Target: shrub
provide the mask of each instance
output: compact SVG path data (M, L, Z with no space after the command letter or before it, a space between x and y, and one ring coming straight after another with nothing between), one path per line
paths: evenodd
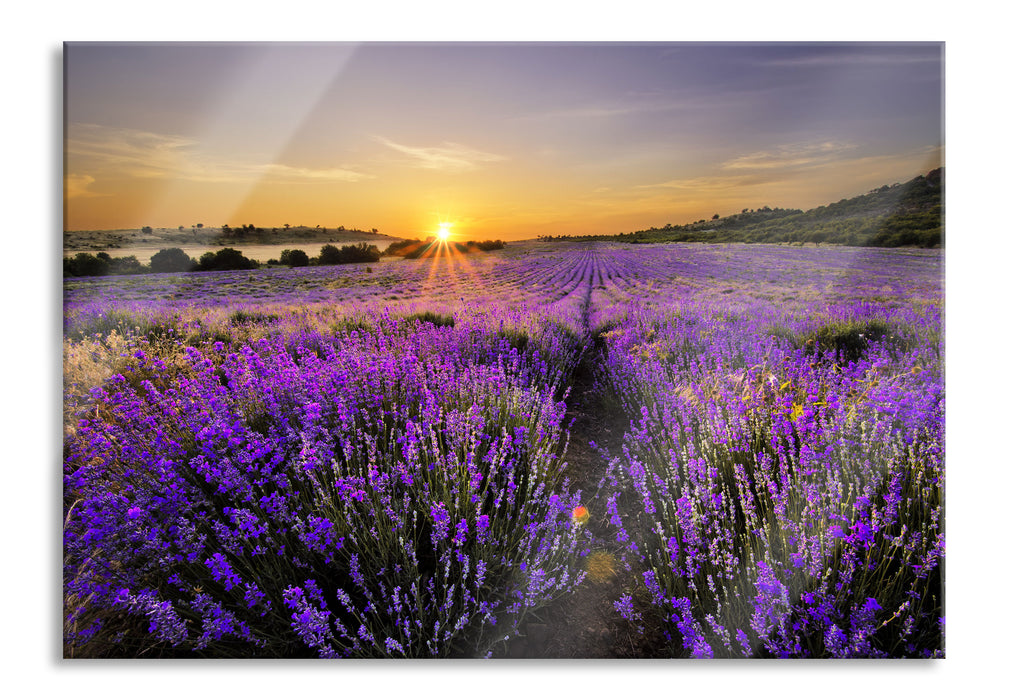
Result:
M239 250L226 247L215 252L210 250L202 255L195 269L201 271L244 270L256 269L258 265L255 261L244 257Z
M328 244L323 247L317 260L319 265L332 265L365 262L378 262L381 257L381 252L377 246L362 243L355 245L347 245L340 248Z
M88 253L78 253L72 258L63 258L63 275L71 277L100 276L108 274L110 266L107 254L104 259Z
M151 257L150 267L152 272L160 273L165 272L180 272L189 271L195 268L196 264L184 251L178 248L161 249Z
M280 264L292 267L304 267L309 265L309 256L305 251L298 249L286 249L281 252Z
M125 256L127 257L113 258L110 261L109 273L113 274L138 274L147 272L149 268L141 263L135 256Z

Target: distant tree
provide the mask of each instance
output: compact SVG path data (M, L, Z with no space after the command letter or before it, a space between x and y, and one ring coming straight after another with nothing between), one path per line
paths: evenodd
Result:
M378 262L381 258L382 253L377 246L362 243L355 245L345 245L340 248L327 244L320 250L320 255L316 260L318 265L329 265L364 262Z
M339 248L333 245L327 244L322 247L318 260L318 264L323 265L333 265L340 264L344 261Z
M717 213L712 216L712 220L717 220L720 218L718 213L717 215Z
M64 258L64 276L72 277L95 276L99 276L107 274L110 268L108 255L104 254L105 258L98 257L89 253L78 253L72 258Z
M257 269L258 263L243 256L240 251L232 248L224 248L215 252L209 251L200 257L196 269L200 271L227 270L238 270Z
M179 225L178 228L179 231L184 231L184 227L185 228L183 225Z
M371 231L371 232L373 235L377 235L379 232L380 231L376 228L372 228Z
M292 267L301 267L309 265L309 256L305 251L298 249L286 249L282 251L279 262L280 264Z
M161 250L152 256L150 265L152 272L180 272L192 270L194 266L193 260L182 250L178 248L170 248Z
M290 228L290 224L285 223L284 225L284 229L287 230L291 229Z
M205 226L201 223L197 223L196 226L196 228L201 229Z
M151 234L154 232L153 231L152 227L148 226L144 226L141 230L143 234Z
M137 274L145 272L147 269L136 257L131 255L126 257L114 258L110 261L109 273L121 275L126 274Z

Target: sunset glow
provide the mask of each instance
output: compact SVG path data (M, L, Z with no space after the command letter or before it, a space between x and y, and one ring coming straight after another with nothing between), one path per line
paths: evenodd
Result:
M467 238L515 240L545 235L607 234L699 220L765 206L807 209L908 179L943 164L942 98L943 48L941 43L785 44L387 44L130 44L70 43L66 45L65 230L228 225L340 227L416 239L431 235L431 220L449 208Z
M439 239L443 241L447 241L451 234L451 223L441 223L438 230L437 234Z

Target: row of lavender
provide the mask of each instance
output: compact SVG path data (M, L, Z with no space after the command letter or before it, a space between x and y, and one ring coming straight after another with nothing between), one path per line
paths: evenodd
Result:
M339 330L272 333L246 342L208 341L194 347L172 339L137 339L108 382L94 390L74 422L65 445L65 565L67 653L88 655L195 654L219 656L434 656L483 654L511 633L523 614L577 585L581 577L575 562L586 535L570 517L579 500L560 483L564 406L559 384L579 353L573 334L546 323L532 337L476 323L448 324L382 314Z
M624 597L615 604L627 619L638 622L644 613L657 611L665 623L671 653L702 657L929 657L943 654L944 485L945 481L943 345L941 283L935 259L831 252L822 255L824 266L849 258L849 268L811 275L805 284L790 282L792 298L761 299L761 290L741 304L715 285L653 305L650 309L630 308L600 328L604 346L599 376L616 394L631 420L621 453L610 458L608 517L644 564L645 600ZM846 302L831 304L828 294L815 306L805 301L811 293L841 286L838 278L855 282ZM747 275L780 276L780 263L769 263ZM747 274L729 280L738 287Z

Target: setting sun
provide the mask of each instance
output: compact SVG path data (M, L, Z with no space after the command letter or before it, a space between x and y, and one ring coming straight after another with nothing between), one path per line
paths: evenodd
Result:
M437 234L440 240L445 241L450 237L451 233L451 228L452 224L448 223L440 223L439 226L438 232Z

